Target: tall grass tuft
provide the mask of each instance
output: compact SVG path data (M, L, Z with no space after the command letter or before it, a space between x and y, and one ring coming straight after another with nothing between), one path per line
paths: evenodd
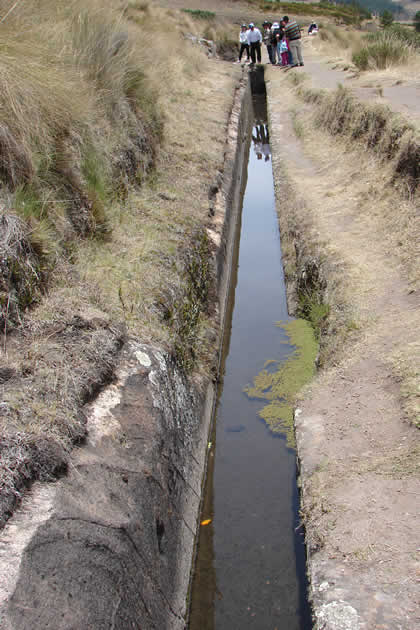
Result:
M0 27L0 199L7 198L7 212L17 215L31 253L40 257L33 269L51 267L57 254L65 256L72 248L71 242L81 237L103 237L109 234L108 208L122 181L139 183L153 163L163 127L158 95L142 68L142 54L121 15L93 0L87 9L80 0L74 0L69 8L64 0L38 0L36 8L20 2ZM46 274L38 273L29 282L36 296L36 277L44 282ZM4 0L0 0L0 15L4 15L8 5ZM19 307L30 304L32 299L17 300ZM137 4L135 9L144 12L143 7Z
M399 39L404 42L412 45L415 49L420 49L420 33L417 32L400 24L394 24L387 28L387 32L393 35Z
M7 332L7 328L20 322L21 312L35 301L39 295L39 290L45 278L45 269L43 262L42 249L37 251L30 241L30 229L27 223L15 215L3 213L0 218L0 248L1 254L0 269L1 273L0 290L0 325L2 332Z
M385 31L369 34L366 38L366 44L358 51L353 53L352 58L353 63L361 70L378 69L385 69L389 67L407 63L410 57L414 52L414 48L412 44L402 39L393 32Z

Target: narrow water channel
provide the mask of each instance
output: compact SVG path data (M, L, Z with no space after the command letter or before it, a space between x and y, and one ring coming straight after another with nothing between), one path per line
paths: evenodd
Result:
M262 401L249 399L243 390L263 368L268 360L285 360L293 351L285 331L275 325L279 320L288 321L279 232L275 208L272 168L266 117L265 95L254 95L254 122L249 156L247 185L244 196L238 262L232 281L231 296L222 361L222 380L219 391L213 435L211 439L208 471L202 512L195 572L192 586L189 630L308 630L312 627L306 598L305 561L302 534L299 529L295 450L287 446L285 436L272 433L258 414Z

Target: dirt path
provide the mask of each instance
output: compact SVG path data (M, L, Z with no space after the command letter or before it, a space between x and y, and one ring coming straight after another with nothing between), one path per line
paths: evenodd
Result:
M301 404L296 423L309 551L309 567L314 605L319 628L376 629L415 628L417 618L416 511L419 505L418 460L418 432L405 419L400 389L394 375L391 360L400 350L415 345L420 322L418 293L412 292L404 270L388 239L387 227L375 205L379 200L374 189L368 192L375 177L375 166L362 156L308 126L302 131L303 141L297 139L293 131L292 116L303 105L291 95L284 72L271 67L268 72L270 103L282 102L282 109L271 106L274 172L279 192L281 188L281 169L286 171L306 204L322 253L338 264L337 278L354 313L354 325L358 330L342 358L318 375ZM344 73L325 66L305 51L305 71L310 72L312 86L334 88Z
M227 3L223 0L214 0L210 3L206 0L159 0L156 4L168 8L180 10L186 8L205 11L211 11L216 13L216 19L237 24L244 22L264 20L265 13L258 10L258 7L254 7L246 2L239 0Z
M304 40L305 72L310 76L312 87L316 87L328 89L334 89L340 84L351 88L359 99L385 104L395 111L401 113L412 120L416 124L420 124L420 76L415 74L408 80L403 80L396 78L395 74L387 71L373 74L362 73L356 77L349 71L344 71L318 52L315 47L315 40L307 36Z

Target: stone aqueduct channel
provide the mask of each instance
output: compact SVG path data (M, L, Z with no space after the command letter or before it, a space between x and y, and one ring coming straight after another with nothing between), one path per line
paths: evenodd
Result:
M0 534L0 627L5 630L103 629L108 628L124 630L129 628L181 630L185 627L192 561L194 554L209 433L215 402L215 383L209 383L205 392L198 391L162 350L131 339L125 344L114 382L99 394L88 410L88 438L86 444L74 450L68 474L53 484L35 483ZM414 628L410 621L393 626L396 596L364 583L362 592L355 573L346 565L312 550L308 566L315 625L320 629L352 630ZM214 261L218 287L218 310L223 328L245 173L244 166L252 109L248 77L246 69L238 82L228 123L222 176L215 180L214 214L208 234L214 245ZM284 201L281 177L281 157L286 147L285 134L292 134L290 120L279 116L277 92L270 74L268 105L278 210ZM322 419L305 406L303 414L297 415L302 490L321 461L310 457L311 442L319 443ZM291 156L297 147L290 145Z

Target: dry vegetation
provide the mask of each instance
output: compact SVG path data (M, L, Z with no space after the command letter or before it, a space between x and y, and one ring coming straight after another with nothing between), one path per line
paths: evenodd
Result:
M419 264L419 229L418 218L420 171L420 146L418 132L406 121L383 106L360 103L349 91L341 87L332 92L307 89L299 81L294 93L307 104L302 108L292 107L293 124L306 148L313 155L316 164L322 164L322 176L316 186L312 180L306 182L309 189L320 188L324 209L323 221L313 221L308 202L296 197L292 188L288 196L294 207L281 218L284 233L288 233L291 244L296 240L299 246L288 251L287 242L283 245L285 259L292 268L285 273L292 276L298 271L308 282L311 278L309 266L316 270L315 280L309 293L310 307L325 316L321 321L324 337L321 341L321 361L337 361L339 352L348 338L354 339L370 330L379 335L378 318L384 318L384 304L375 295L389 285L388 307L395 301L395 309L401 308L398 296L401 289L395 289L390 273L384 271L387 255L399 261L400 268L394 273L401 273L406 285L401 292L414 296L420 285ZM418 424L418 346L412 336L417 327L415 310L410 306L405 314L405 334L401 330L400 349L388 352L386 356L400 385L401 399L408 419ZM355 245L353 250L333 244L329 219L335 217L337 204L348 217L349 225L358 226L357 237L365 242L366 251L358 253ZM374 234L378 242L369 242L368 234ZM288 77L288 82L296 85L293 74ZM393 310L389 322L396 316ZM394 343L398 346L396 331Z
M374 73L380 71L393 72L399 78L413 78L420 70L420 39L410 30L401 26L396 26L383 30L378 30L378 26L374 25L375 30L371 32L364 32L355 28L335 25L321 22L319 36L311 42L320 52L336 59L338 64L345 69L352 69L356 72L362 71Z
M395 114L386 106L375 104L364 104L354 97L351 91L340 86L335 92L300 88L299 93L305 102L314 104L316 113L315 122L331 134L340 136L358 142L360 146L373 152L385 162L392 164L392 181L401 186L401 192L403 196L417 195L420 181L420 137L417 129L401 116Z
M48 478L64 468L70 448L85 435L83 406L103 383L111 379L120 347L127 334L165 347L185 369L209 373L215 339L212 302L213 278L205 227L209 219L208 189L223 164L224 134L235 82L233 68L224 68L208 59L206 49L190 41L185 35L203 36L208 23L174 11L163 11L144 1L102 3L98 0L90 3L41 0L35 6L20 2L0 26L0 79L2 83L0 117L1 286L0 291L3 366L0 375L2 394L0 409L1 505L2 518L7 518L24 485L35 477ZM0 16L5 14L11 3L0 0ZM218 33L228 39L219 24Z
M38 299L47 274L68 250L77 247L80 238L105 238L109 230L107 212L111 199L124 191L129 182L143 176L154 161L156 147L162 132L162 117L154 102L154 91L137 58L134 43L112 13L107 14L93 3L88 11L80 4L50 3L39 2L35 11L20 3L1 25L0 38L1 49L0 74L3 88L1 94L0 144L1 154L0 173L2 181L1 201L3 212L18 215L26 229L26 239L39 261L43 274L38 274L39 282L35 282L30 266L16 264L3 276L5 285L1 300L3 326L16 324L16 317L10 317ZM32 280L32 296L26 292L25 301L21 301L20 283L28 284ZM0 6L3 12L8 3L3 2Z

